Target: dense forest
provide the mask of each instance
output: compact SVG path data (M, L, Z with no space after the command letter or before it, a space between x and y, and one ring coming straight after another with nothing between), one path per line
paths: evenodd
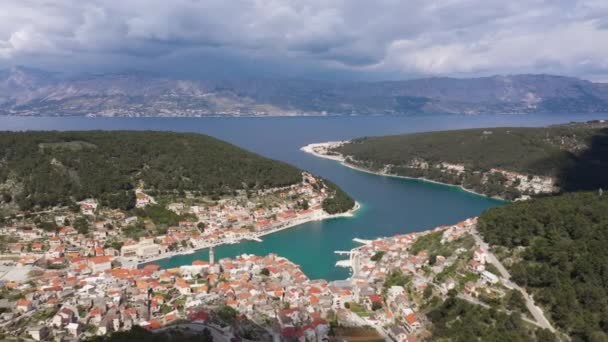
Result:
M428 317L433 324L431 329L434 341L442 341L440 340L459 342L482 341L507 341L511 342L524 341L536 341L543 342L556 341L555 336L547 330L533 329L523 322L519 314L510 314L468 303L460 299L450 297L438 307L429 312Z
M487 173L485 178L480 174L489 171L493 168L533 175L554 177L560 189L569 190L592 189L608 185L608 126L600 122L560 125L541 128L490 128L432 132L380 137L372 137L356 139L335 149L339 153L350 158L347 161L358 166L375 171L383 170L386 165L392 165L390 172L397 175L429 179L462 186L487 195L500 196L509 199L522 195L498 173ZM465 173L449 172L433 166L444 162L465 165ZM428 168L420 166L426 163Z
M510 267L513 280L531 291L535 299L546 311L558 327L570 335L574 341L608 341L608 196L596 191L590 192L571 193L512 204L488 210L480 216L478 227L487 242L493 245L505 247L504 260Z
M330 196L323 201L322 206L323 210L330 214L335 214L345 212L351 209L355 206L355 201L346 193L336 185L328 180L324 180L324 182L330 192Z
M90 131L82 132L0 132L0 202L6 203L11 202L17 203L22 210L72 204L76 201L91 197L99 199L102 204L117 208L128 209L134 205L133 189L141 183L147 189L152 189L155 193L192 191L207 195L229 194L238 189L259 189L289 185L301 181L301 171L287 164L265 158L214 138L200 134L140 131Z

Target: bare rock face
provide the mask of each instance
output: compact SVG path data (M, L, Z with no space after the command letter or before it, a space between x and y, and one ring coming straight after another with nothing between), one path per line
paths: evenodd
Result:
M42 115L61 116L75 115L82 116L205 116L216 115L238 116L349 115L409 115L433 113L478 114L490 113L513 114L570 112L577 113L608 112L608 84L596 83L574 78L548 75L528 75L498 76L466 79L436 78L389 82L339 82L295 80L249 79L215 80L184 80L141 74L114 74L70 76L21 67L0 71L0 115L38 116Z

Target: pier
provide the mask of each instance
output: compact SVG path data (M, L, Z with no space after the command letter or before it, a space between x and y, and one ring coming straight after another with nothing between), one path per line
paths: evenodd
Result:
M351 268L352 266L350 259L348 260L341 260L336 263L337 268L338 267Z
M357 248L350 251L334 251L335 254L342 255L347 255L350 257L346 260L340 260L336 262L335 266L338 267L350 268L352 272L353 275L356 275L358 271L358 260L359 254Z
M353 241L361 244L367 245L372 243L373 241L374 240L369 240L357 238L353 238Z

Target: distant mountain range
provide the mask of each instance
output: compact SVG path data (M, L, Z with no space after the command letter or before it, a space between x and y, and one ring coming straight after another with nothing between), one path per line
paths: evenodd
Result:
M259 79L189 80L155 76L138 73L70 76L22 67L0 70L0 115L37 116L160 116L165 117L218 116L284 116L307 115L409 115L439 113L468 114L515 114L564 112L577 113L608 112L608 84L592 82L570 77L547 75L521 75L485 77L464 79L448 78L432 78L400 81L366 82Z

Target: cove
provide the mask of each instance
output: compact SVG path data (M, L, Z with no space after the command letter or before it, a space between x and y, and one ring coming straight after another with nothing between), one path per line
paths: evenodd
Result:
M220 246L215 249L216 259L246 253L262 255L276 253L297 263L310 278L341 279L348 277L349 270L333 266L342 258L333 251L350 249L357 245L351 240L356 237L368 239L422 230L460 221L468 217L479 215L485 209L504 204L499 201L468 193L457 188L415 180L379 176L354 170L330 160L318 158L300 151L300 147L310 143L350 139L355 137L450 129L502 126L539 126L558 123L596 119L606 119L608 115L535 115L521 116L499 115L477 116L351 117L244 118L144 118L0 117L0 130L87 130L96 129L163 130L206 133L266 156L287 162L326 178L339 185L363 206L354 217L307 223L287 230L263 237L263 242L245 241L238 244ZM208 250L202 250L193 254L177 256L153 262L165 268L188 264L195 260L208 258Z

